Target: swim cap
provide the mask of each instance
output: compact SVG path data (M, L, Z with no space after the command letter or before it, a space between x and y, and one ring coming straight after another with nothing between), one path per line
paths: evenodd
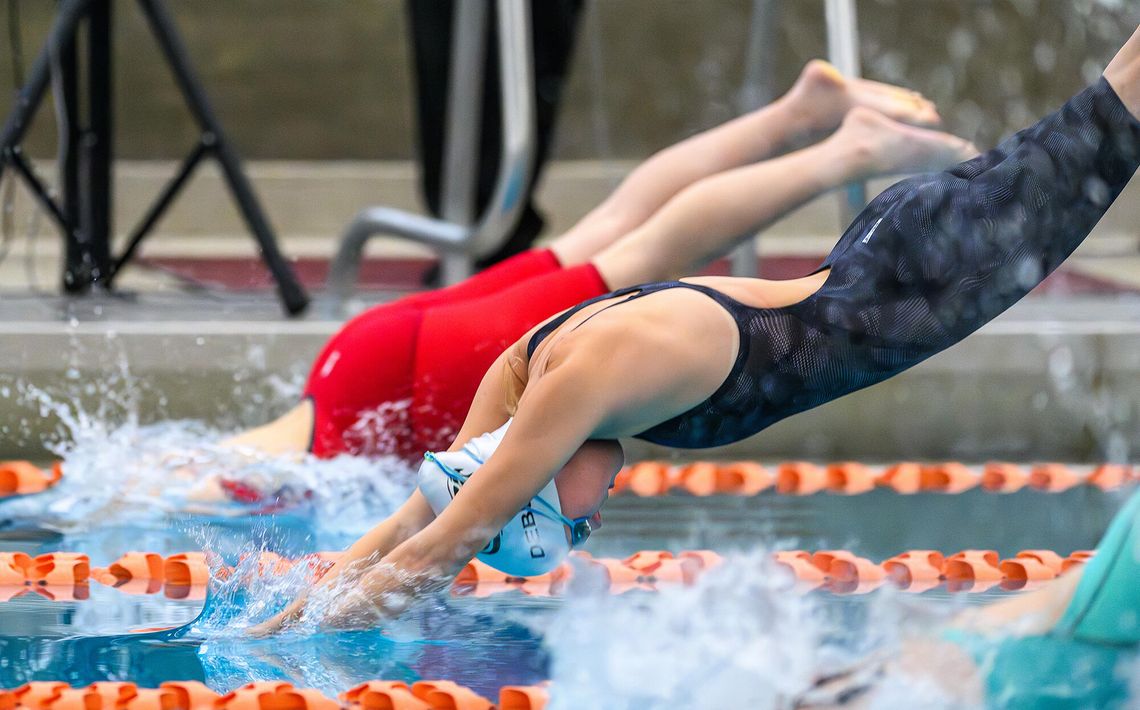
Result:
M560 501L553 478L547 485L475 556L481 561L511 576L533 576L550 572L566 557L571 548L567 533L568 526L573 537L588 538L589 530L586 520L571 521L562 515ZM449 504L462 485L490 456L498 445L510 424L510 419L501 428L471 440L458 452L427 453L418 473L418 486L437 516ZM584 535L577 529L585 525Z

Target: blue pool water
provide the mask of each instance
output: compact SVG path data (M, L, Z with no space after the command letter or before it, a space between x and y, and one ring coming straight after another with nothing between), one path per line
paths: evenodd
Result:
M342 548L401 502L411 486L410 471L393 461L249 461L221 451L171 457L170 451L198 452L210 433L190 424L122 428L81 439L67 451L67 478L56 490L0 504L0 550L87 552L94 566L105 566L127 550L147 550L165 554L209 548L238 571L212 587L208 601L127 594L92 582L87 600L52 601L31 593L0 604L0 688L34 680L64 680L78 686L109 679L154 686L166 680L195 679L221 692L253 680L284 680L334 695L364 680L449 679L494 698L502 685L556 681L555 707L770 707L810 687L813 677L845 666L870 651L891 651L964 608L1007 595L998 588L984 594L952 595L940 590L912 596L887 590L867 595L798 594L767 564L767 550L845 548L878 560L905 549L995 547L1005 556L1026 548L1080 549L1092 546L1124 495L1083 489L1062 494L899 496L884 491L858 496L614 499L607 505L606 526L590 544L593 554L620 557L637 550L712 548L730 555L727 565L702 577L696 585L612 595L589 569L579 569L569 594L559 598L530 597L515 591L491 596L424 595L403 618L366 631L337 631L312 622L272 639L253 639L244 630L279 610L308 585L301 575L260 573L249 555L265 549L288 557ZM197 499L196 486L214 469L234 470L260 485L315 492L273 512ZM954 706L944 689L889 672L878 688L884 706L901 697L926 707ZM1125 657L1119 671L1125 683L1140 667Z

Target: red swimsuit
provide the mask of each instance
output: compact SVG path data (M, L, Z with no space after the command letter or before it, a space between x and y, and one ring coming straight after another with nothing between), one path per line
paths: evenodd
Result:
M427 450L446 448L462 423L482 377L500 353L541 321L582 301L606 293L609 289L591 264L562 269L551 251L534 249L507 260L455 286L418 294L370 309L348 322L327 344L313 365L304 393L314 403L315 420L311 452L325 458L344 453L372 455L391 454L413 459Z

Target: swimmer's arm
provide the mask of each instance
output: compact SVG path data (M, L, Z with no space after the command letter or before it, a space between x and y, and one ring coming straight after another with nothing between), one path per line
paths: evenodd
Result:
M583 443L590 438L613 439L634 434L687 409L709 395L725 375L701 366L704 358L694 356L690 341L617 338L610 332L551 357L542 376L529 381L514 414L514 422L480 471L463 485L451 503L422 530L400 544L362 577L350 596L326 621L333 624L373 623L379 617L396 615L422 592L442 587L531 499L552 479ZM463 430L473 421L495 423L497 402L487 400L488 411L480 413L474 404Z
M423 496L417 488L408 499L397 511L366 533L347 549L340 558L317 583L317 587L325 586L346 574L361 574L370 564L380 560L397 546L424 528L436 516ZM270 634L299 619L303 613L307 599L307 594L300 597L279 614L251 629L251 633L258 635Z
M397 547L384 561L406 571L444 577L456 574L520 509L531 500L553 477L587 439L627 436L649 427L660 413L682 405L672 400L677 392L670 382L678 373L665 367L635 367L642 360L602 348L578 348L562 362L552 363L543 376L530 382L501 444L480 470L479 474L468 480L441 514L419 533Z

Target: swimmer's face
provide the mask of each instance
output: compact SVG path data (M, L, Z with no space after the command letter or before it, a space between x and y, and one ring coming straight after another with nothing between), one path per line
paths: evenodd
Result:
M555 478L563 514L572 519L589 516L591 524L595 529L601 526L600 510L608 496L609 486L624 463L624 452L617 441L586 441L571 458Z

